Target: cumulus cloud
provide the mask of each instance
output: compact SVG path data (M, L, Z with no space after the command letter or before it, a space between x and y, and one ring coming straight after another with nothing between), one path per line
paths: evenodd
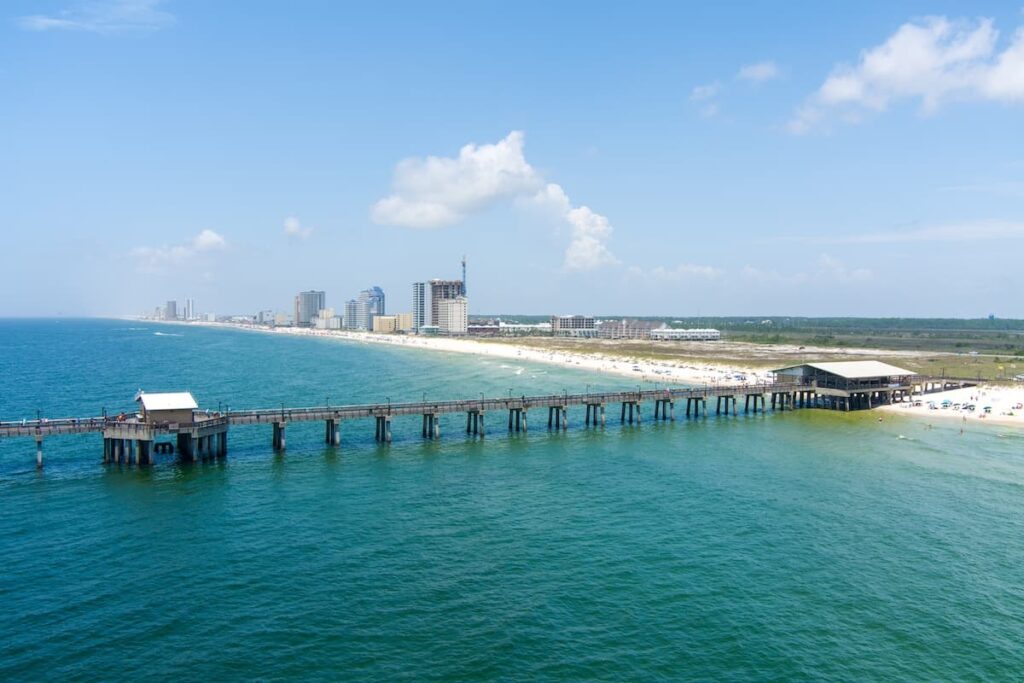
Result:
M291 216L284 219L284 231L287 236L303 240L309 237L313 233L313 228L309 227L303 226L297 217Z
M485 209L501 201L537 191L542 186L542 179L526 160L523 153L524 134L514 131L498 143L481 145L468 144L461 148L456 158L430 156L423 159L411 158L401 161L395 169L392 194L376 203L371 209L371 217L376 223L418 228L433 228L451 225L460 222L468 215Z
M223 236L211 230L207 229L202 231L187 243L175 245L167 245L156 247L137 247L131 251L131 256L140 272L153 273L163 272L171 267L179 267L187 264L192 259L200 254L224 250L227 246L227 242Z
M50 15L39 14L21 17L17 23L22 29L30 31L42 31L57 30L90 32L102 34L135 31L154 31L171 25L176 21L173 15L158 8L163 0L92 0L80 2L69 8Z
M920 20L904 24L882 44L863 51L856 65L842 64L835 67L818 90L797 109L787 126L792 133L805 133L825 125L834 118L848 122L858 122L869 114L884 111L898 101L918 101L924 114L934 113L945 102L964 100L984 100L1010 103L1024 101L1024 28L1018 29L1003 52L997 52L998 34L991 19L967 20L951 20L945 17L927 17Z
M607 218L594 212L589 207L583 206L568 211L566 218L571 227L571 242L565 253L564 267L569 270L591 270L602 266L614 264L618 262L605 243L611 237L612 227Z
M607 246L613 230L608 219L585 206L574 206L562 187L556 183L549 183L526 161L523 150L524 133L514 131L497 143L480 145L469 144L462 147L457 157L408 158L398 163L394 173L392 194L375 203L371 209L371 218L375 223L413 228L439 228L454 225L477 213L504 202L541 207L569 227L570 239L563 265L568 270L589 270L618 262Z
M758 63L742 66L737 75L737 79L755 82L762 82L774 79L780 77L780 71L778 66L772 61L763 61Z

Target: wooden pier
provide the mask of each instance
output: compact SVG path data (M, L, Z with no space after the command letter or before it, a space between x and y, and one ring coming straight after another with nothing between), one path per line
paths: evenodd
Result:
M440 415L465 413L467 435L483 437L486 433L485 420L488 413L507 414L508 432L527 432L529 411L547 409L547 427L551 430L569 429L569 407L585 407L584 427L606 426L606 406L620 404L620 424L642 424L643 404L653 404L653 421L675 421L675 402L685 402L685 418L707 417L708 401L716 400L716 414L736 415L739 398L744 398L744 413L764 413L769 396L773 410L785 410L805 403L796 397L813 395L813 386L795 382L777 382L761 384L607 392L567 393L533 396L426 401L333 406L293 407L215 412L198 409L189 394L139 394L140 412L115 416L26 420L0 422L0 438L28 437L36 441L37 467L43 467L43 438L74 434L99 433L103 436L103 463L149 465L155 453L177 452L180 458L187 461L227 455L229 427L269 424L272 432L271 445L276 452L286 449L286 428L289 423L320 421L324 423L324 444L334 447L341 446L342 423L374 419L376 442L391 443L393 419L420 415L423 439L440 439ZM184 410L178 405L161 411L158 399L184 396L188 402ZM144 401L154 404L147 411Z

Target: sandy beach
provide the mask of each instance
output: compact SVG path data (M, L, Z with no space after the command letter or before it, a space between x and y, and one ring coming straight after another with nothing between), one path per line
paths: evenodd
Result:
M987 385L979 386L917 396L913 403L899 403L881 407L877 410L917 417L930 420L957 421L966 424L986 424L1024 427L1024 387L1010 387ZM975 410L964 409L964 404L974 404ZM942 408L943 401L950 401L949 407ZM990 412L986 413L984 407L990 407Z
M462 338L391 335L362 332L286 327L269 328L241 324L193 322L183 324L225 327L265 333L324 338L354 343L378 344L455 353L463 353L509 360L558 365L629 377L642 381L695 385L706 384L745 384L770 381L770 373L750 367L656 361L595 353L579 353L551 350Z

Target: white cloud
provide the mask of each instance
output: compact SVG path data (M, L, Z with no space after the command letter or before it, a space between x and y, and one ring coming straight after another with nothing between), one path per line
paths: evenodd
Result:
M566 218L571 226L571 242L565 253L564 267L569 270L591 270L602 266L615 264L619 262L610 251L606 244L612 233L612 228L607 218L594 212L589 207L584 206L568 210Z
M689 101L698 106L698 113L704 118L711 118L717 115L719 111L719 106L716 99L722 89L721 85L718 81L708 84L695 86L691 91Z
M963 100L984 100L1006 102L1024 101L1024 29L1018 29L1004 52L996 53L998 34L991 19L967 20L951 20L945 17L927 17L903 25L882 44L862 52L859 62L853 66L843 64L836 66L821 86L794 114L788 125L790 132L801 134L822 126L834 116L848 122L859 122L866 114L885 111L892 104L903 100L918 101L924 114L934 113L944 102Z
M666 284L702 280L716 280L725 274L723 270L710 266L684 263L671 268L659 266L647 270L634 266L629 268L627 272L629 276L650 283Z
M150 273L160 273L173 266L178 267L187 265L190 260L203 253L224 250L228 244L223 236L211 230L207 229L199 233L188 243L176 245L166 245L158 247L138 247L132 250L130 256L135 260L137 269L141 272Z
M821 254L813 269L807 270L782 273L772 269L763 269L748 265L740 272L742 277L757 284L767 286L773 285L792 286L810 284L853 284L869 282L873 276L872 270L864 268L850 268L837 259L827 254Z
M287 236L297 238L303 240L309 237L313 233L313 228L303 226L297 217L291 216L284 219L284 231Z
M482 145L468 144L461 148L457 158L435 157L404 159L395 168L392 194L376 203L371 209L371 217L376 223L418 228L435 228L459 223L468 215L482 210L501 201L537 191L542 185L542 178L527 162L523 154L524 133L514 131L498 143Z
M558 183L546 183L541 175L526 160L523 152L524 134L514 131L497 143L481 145L468 144L461 148L457 158L441 157L411 158L401 161L395 168L392 194L374 204L371 210L371 218L375 223L413 228L437 228L454 225L468 217L503 202L539 207L570 227L570 243L565 253L564 266L567 270L587 270L618 263L606 244L613 230L608 219L585 206L575 207Z
M772 61L764 61L743 66L737 74L737 79L755 82L762 82L778 78L781 74L779 67Z
M223 236L209 229L205 229L198 234L193 240L192 247L195 251L203 251L220 250L226 248L226 241Z
M695 86L691 91L690 97L690 101L697 102L701 102L709 100L717 96L721 89L721 85L718 81L708 84Z
M158 7L164 0L93 0L79 2L71 8L60 11L53 15L32 15L21 17L17 23L23 30L38 31L59 30L92 32L104 34L133 31L148 31L157 30L172 25L175 21L174 16Z
M843 284L850 284L870 281L873 275L872 270L865 268L849 268L840 260L823 253L819 258L815 275L820 280L834 281Z

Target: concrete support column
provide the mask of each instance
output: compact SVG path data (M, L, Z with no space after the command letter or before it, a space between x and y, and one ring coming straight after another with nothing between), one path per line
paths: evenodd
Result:
M37 469L43 469L43 439L41 435L37 435L35 438L36 442L36 465Z
M567 410L568 409L564 406L560 408L561 418L561 426L562 430L566 430L568 427Z
M136 442L137 456L136 460L138 465L143 466L147 466L151 464L151 449L152 441L146 440L139 440Z
M285 434L286 424L285 422L274 422L273 427L272 446L275 451L281 451L286 449L286 438Z
M601 425L603 428L606 424L606 407L603 402L600 406L600 415Z

